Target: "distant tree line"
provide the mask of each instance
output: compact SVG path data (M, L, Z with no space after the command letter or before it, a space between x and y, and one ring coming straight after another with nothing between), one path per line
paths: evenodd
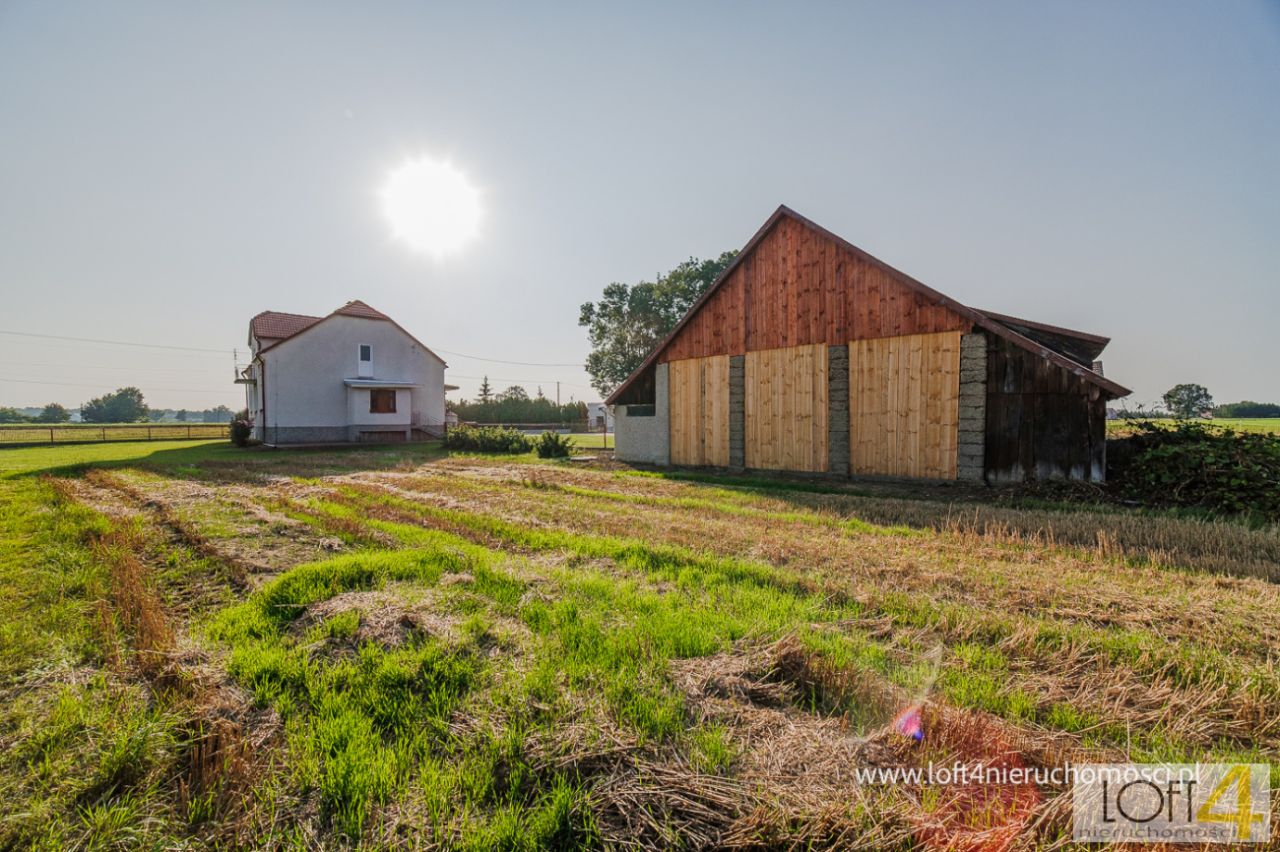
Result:
M560 423L567 424L583 422L588 419L586 403L571 400L560 405L545 396L540 387L535 396L531 398L522 386L510 386L503 392L494 393L486 375L481 385L475 401L464 399L448 403L448 408L456 414L460 421L486 423Z
M1236 403L1222 404L1214 409L1215 416L1234 418L1280 418L1280 404L1272 403L1262 403L1251 401L1244 401Z
M125 387L92 399L82 405L80 409L81 421L92 423L119 423L158 422L167 418L171 413L178 422L222 423L231 421L233 413L226 405L220 405L210 409L194 411L149 408L142 393L137 387ZM0 407L0 423L64 423L70 421L71 413L66 407L58 403L50 403L36 414L10 407Z
M1215 405L1212 396L1206 387L1192 383L1183 383L1173 387L1162 396L1160 405L1150 409L1140 404L1132 408L1127 406L1120 411L1120 417L1130 419L1145 419L1153 417L1172 417L1178 419L1192 419L1204 417L1235 418L1280 418L1280 404L1249 401Z

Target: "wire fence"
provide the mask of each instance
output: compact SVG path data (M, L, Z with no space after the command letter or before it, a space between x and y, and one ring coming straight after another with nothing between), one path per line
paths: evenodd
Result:
M116 441L178 440L191 439L230 439L230 425L225 423L217 424L199 424L134 424L104 425L84 424L43 426L27 424L0 426L0 446L19 446L35 444L97 443Z

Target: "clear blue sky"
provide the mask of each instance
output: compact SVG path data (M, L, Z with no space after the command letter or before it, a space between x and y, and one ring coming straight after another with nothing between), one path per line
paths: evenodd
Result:
M1204 382L1220 401L1280 398L1280 6L1233 0L1223 3L767 3L520 4L16 2L0 3L0 329L229 350L244 345L248 317L264 308L320 314L357 297L391 314L432 347L505 360L581 363L587 348L577 309L610 282L650 277L684 259L740 246L780 202L787 204L897 267L968 304L1110 335L1106 373L1149 401L1178 381ZM240 405L229 355L78 344L0 336L0 405L73 404L123 383L139 384L155 406ZM485 193L481 237L462 253L438 261L405 251L378 215L376 190L390 168L417 153L451 158ZM486 371L500 387L516 380L595 400L581 369L491 364L448 355L453 379L469 396Z

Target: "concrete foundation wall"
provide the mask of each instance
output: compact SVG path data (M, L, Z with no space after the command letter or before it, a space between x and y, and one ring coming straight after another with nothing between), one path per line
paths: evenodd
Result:
M961 336L957 479L964 481L983 481L985 469L985 433L987 381L987 346L985 334L980 331Z
M616 459L623 461L647 463L666 466L670 464L669 387L668 380L668 365L660 364L655 367L655 393L654 414L650 416L630 415L626 405L615 406L615 429Z
M846 476L850 474L850 430L849 363L848 346L841 345L828 347L828 365L827 370L828 384L827 397L828 401L827 472L835 475Z
M263 439L265 443L274 445L287 444L328 443L340 443L354 440L347 425L335 426L280 427L274 426L266 427L263 431Z
M745 470L745 356L730 356L729 379L730 383L729 394L729 444L730 468L736 470Z

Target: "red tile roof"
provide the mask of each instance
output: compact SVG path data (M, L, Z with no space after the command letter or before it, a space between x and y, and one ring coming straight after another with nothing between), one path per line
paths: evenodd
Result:
M265 311L251 318L250 334L260 340L272 341L258 350L258 354L273 348L288 339L333 316L342 315L379 320L389 322L416 342L428 353L444 364L444 360L410 334L390 317L359 300L353 300L324 317L269 311Z
M251 318L250 334L259 339L283 339L294 335L320 321L321 317L271 311L265 311Z
M353 300L332 313L337 314L384 320L390 320L390 317L380 312L359 300Z

